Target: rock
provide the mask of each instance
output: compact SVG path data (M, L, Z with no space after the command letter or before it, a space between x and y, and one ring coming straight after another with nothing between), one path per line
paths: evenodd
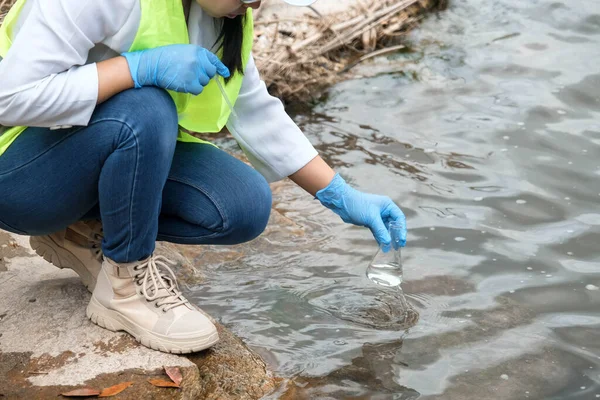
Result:
M259 398L274 389L275 379L267 370L263 361L225 328L216 322L222 340L211 349L188 356L179 356L158 352L141 346L127 334L110 332L91 323L84 314L90 295L72 270L59 270L36 255L28 246L28 238L0 232L0 251L0 384L0 398L56 398L59 393L85 386L101 389L129 381L135 383L119 395L119 399L193 399L197 398L242 399ZM201 282L202 276L185 257L179 255L177 247L164 243L159 245L159 252L176 260L179 265L176 269L186 281ZM163 371L164 365L180 367L184 378L180 389L154 387L146 381L151 378L169 379Z

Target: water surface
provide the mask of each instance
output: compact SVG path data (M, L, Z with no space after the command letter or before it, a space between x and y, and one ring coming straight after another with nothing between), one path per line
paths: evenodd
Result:
M600 289L600 236L600 4L597 0L521 1L453 0L449 9L429 19L409 37L412 51L383 57L356 69L362 76L333 87L322 105L296 119L325 158L354 185L362 190L389 195L402 207L409 221L408 247L403 251L404 271L403 293L378 292L363 275L377 248L368 230L347 225L299 189L287 183L274 187L275 211L268 233L247 246L215 248L194 257L207 271L207 284L196 289L195 300L259 352L277 374L292 379L274 398L473 399L588 399L600 397ZM406 315L405 299L418 314ZM221 144L233 150L230 140Z

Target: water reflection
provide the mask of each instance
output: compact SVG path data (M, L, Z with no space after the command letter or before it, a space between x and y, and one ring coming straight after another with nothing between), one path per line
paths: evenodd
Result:
M309 302L316 307L327 311L337 318L366 327L375 329L396 331L402 334L418 322L419 314L408 301L402 289L398 287L390 288L382 288L365 282L363 287L353 287L343 286L318 292L312 290Z
M419 394L416 390L400 385L395 372L395 365L405 365L398 356L403 344L403 340L394 340L386 343L367 343L362 346L360 355L352 358L351 363L333 371L325 377L309 379L298 377L288 382L283 395L277 398L293 400L300 399L329 398L333 399L342 398L365 398L374 399L383 398L414 399L419 398Z
M190 248L188 256L207 270L207 284L197 288L193 296L197 303L230 327L265 358L276 373L291 380L271 398L468 399L587 399L600 397L600 229L600 74L600 17L597 0L519 2L514 0L455 0L439 18L431 18L411 35L412 51L377 59L353 69L365 77L334 86L324 104L296 118L326 159L352 183L367 191L387 194L400 204L408 217L409 237L404 256L403 298L377 292L363 275L376 246L368 231L346 225L289 182L274 186L275 211L267 233L252 243L231 248ZM406 300L410 306L396 307Z

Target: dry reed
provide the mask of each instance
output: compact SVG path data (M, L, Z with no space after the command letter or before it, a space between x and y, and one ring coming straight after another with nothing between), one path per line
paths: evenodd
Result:
M303 101L318 96L321 90L344 78L342 74L357 64L370 58L402 49L401 37L413 27L425 15L430 11L446 7L446 0L359 0L345 12L322 16L317 13L301 18L285 18L263 17L259 14L256 19L254 56L258 67L271 93L287 101Z

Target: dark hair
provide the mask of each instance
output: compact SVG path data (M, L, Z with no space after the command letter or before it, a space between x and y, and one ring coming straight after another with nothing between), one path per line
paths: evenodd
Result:
M232 77L235 73L239 73L243 74L242 55L243 35L245 16L240 15L233 19L227 18L222 18L222 23L221 30L217 39L217 43L219 43L219 49L223 49L223 55L221 61L229 68Z

